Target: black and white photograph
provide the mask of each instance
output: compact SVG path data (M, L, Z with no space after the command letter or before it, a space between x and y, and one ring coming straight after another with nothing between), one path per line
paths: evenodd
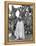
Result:
M8 45L15 44L23 44L28 43L26 44L31 43L35 43L35 3L29 2L20 2L10 1L6 1L5 4L5 10L4 8L5 12L5 42L6 46L8 43Z
M32 13L33 13L32 9L33 9L32 5L15 5L9 4L9 11L8 15L9 13L8 20L8 30L9 34L8 37L9 35L9 40L32 40L32 33L33 35L32 26Z

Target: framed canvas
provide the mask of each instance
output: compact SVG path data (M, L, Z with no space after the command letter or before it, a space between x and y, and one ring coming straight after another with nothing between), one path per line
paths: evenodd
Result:
M5 29L5 44L9 45L7 44L11 45L12 44L18 44L31 43L35 43L35 3L29 2L19 2L13 1L15 2L11 1L5 1L5 6L4 4L5 10L4 8L5 12L4 11L5 15L5 18L4 16L5 19L4 18L5 21L5 27L4 25Z

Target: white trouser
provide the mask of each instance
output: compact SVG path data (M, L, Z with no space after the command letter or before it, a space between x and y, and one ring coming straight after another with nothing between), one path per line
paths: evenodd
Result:
M22 21L20 23L18 20L16 27L14 34L16 37L16 39L20 38L25 39L24 29L24 25Z

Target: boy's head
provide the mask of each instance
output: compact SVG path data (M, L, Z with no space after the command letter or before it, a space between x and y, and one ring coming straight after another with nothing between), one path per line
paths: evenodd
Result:
M21 15L20 17L19 15L18 20L21 21L22 19Z

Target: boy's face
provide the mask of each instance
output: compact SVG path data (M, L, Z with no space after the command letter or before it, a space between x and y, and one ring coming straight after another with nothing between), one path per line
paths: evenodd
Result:
M19 17L18 20L21 21L21 17Z
M20 17L19 20L20 21L21 21Z

